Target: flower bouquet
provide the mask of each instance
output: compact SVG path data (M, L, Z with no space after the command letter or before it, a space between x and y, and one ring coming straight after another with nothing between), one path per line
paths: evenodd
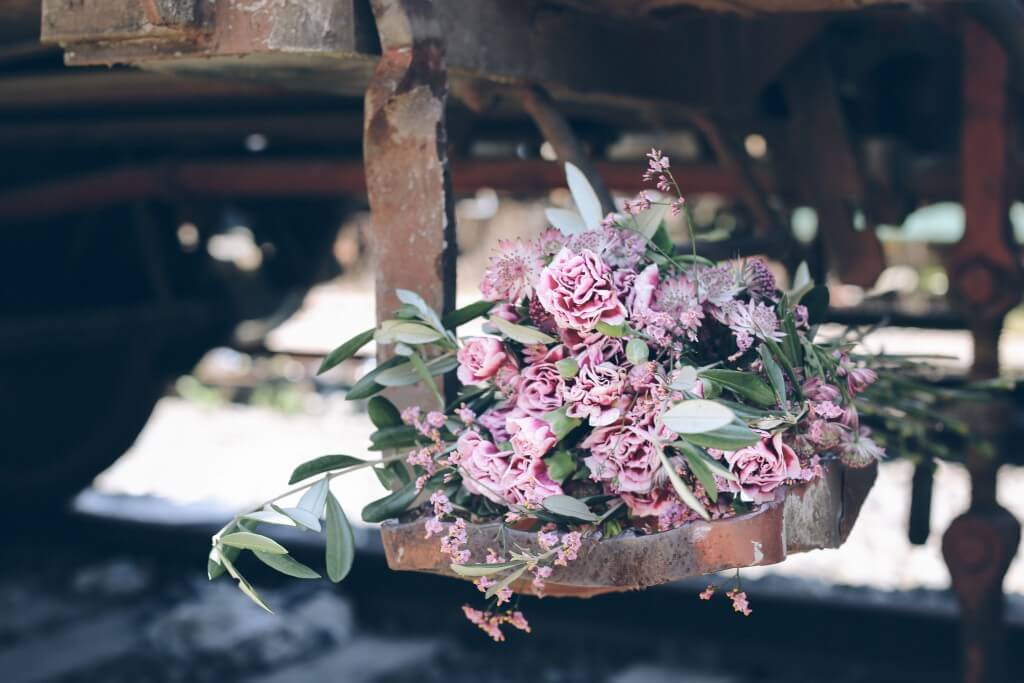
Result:
M301 487L231 521L214 538L209 564L211 578L227 571L251 598L264 604L235 566L242 550L284 573L304 579L319 576L256 527L261 524L287 524L326 533L326 571L334 582L345 578L353 559L352 531L328 484L335 477L369 466L392 492L362 510L365 522L381 522L387 559L393 568L438 572L473 580L489 603L484 611L465 605L466 616L498 641L504 624L528 631L523 613L504 607L515 593L582 596L654 585L688 576L784 560L786 553L841 544L874 478L874 464L884 453L860 423L854 401L877 377L850 356L848 345L815 343L815 327L828 302L828 291L798 274L794 287L783 293L766 264L759 259L716 265L695 253L677 255L667 235L666 216L685 219L694 246L692 223L666 156L652 150L644 178L657 186L659 197L644 192L626 203L621 214L603 215L596 195L579 170L567 164L567 178L578 212L548 210L551 227L534 240L501 241L481 284L484 300L441 317L414 292L399 290L396 315L337 348L320 367L326 372L373 340L394 354L351 387L348 399L368 399L375 461L340 455L322 456L298 467L290 480ZM421 382L437 404L398 408L380 392ZM747 599L737 583L727 594L736 610L749 614ZM484 316L483 336L459 337L459 327ZM447 399L438 381L454 372L462 387Z

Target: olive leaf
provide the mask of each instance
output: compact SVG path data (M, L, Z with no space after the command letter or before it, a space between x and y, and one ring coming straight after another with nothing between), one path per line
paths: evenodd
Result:
M713 448L725 451L732 451L759 442L760 436L745 425L739 422L735 422L709 432L689 434L685 435L685 440L703 448Z
M594 514L584 502L570 496L564 495L552 495L543 499L542 506L551 513L564 517L575 519L587 522L593 522L599 520L598 516Z
M442 324L446 329L453 330L470 321L487 314L495 306L496 302L481 300L455 310L446 315L442 319Z
M564 167L568 186L586 230L599 230L604 216L599 198L586 176L578 167L566 161Z
M287 483L294 484L321 473L358 466L365 465L366 461L352 456L341 454L332 454L318 457L301 464L294 469Z
M522 566L523 562L507 562L503 563L479 564L450 564L451 570L460 576L467 577L474 577L489 576L510 569L516 568Z
M502 333L506 337L525 345L543 344L554 343L556 339L534 328L521 325L510 322L498 316L491 316L489 319L490 323Z
M239 531L228 534L220 538L220 543L227 546L244 550L258 550L264 552L283 555L287 554L287 550L277 542L270 538L256 533L244 531Z
M700 376L728 389L737 395L764 406L775 406L775 394L772 389L755 375L749 372L720 369L711 369L700 372Z
M354 534L342 508L333 494L329 492L327 496L326 507L326 564L328 577L333 582L337 583L344 579L350 571L353 563L355 552Z
M317 371L318 375L322 374L333 368L356 353L373 339L376 331L375 329L369 329L357 335L332 351L325 357Z
M684 401L676 405L661 415L661 422L667 427L678 434L694 434L710 432L732 423L735 419L735 415L731 409L717 402L703 399L694 399Z
M510 573L485 591L485 598L490 599L509 586L523 575L528 565L524 564Z
M253 551L253 554L263 563L281 573L295 578L304 579L316 579L320 578L320 574L307 566L296 560L290 555L284 555L268 553L260 551Z
M705 507L678 474L663 449L659 446L657 450L661 463L667 474L679 498L688 506L695 511L705 520L710 520L710 515Z

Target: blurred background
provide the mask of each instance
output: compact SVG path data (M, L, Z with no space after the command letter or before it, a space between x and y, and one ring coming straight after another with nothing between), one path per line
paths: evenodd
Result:
M747 619L697 599L705 577L635 594L583 601L523 599L535 632L496 646L463 619L458 606L475 598L472 585L387 570L374 528L359 526L357 567L344 584L286 581L254 566L252 577L278 614L264 614L226 581L206 582L208 537L238 510L282 491L295 464L329 452L364 457L371 428L362 402L345 401L345 390L375 363L373 347L321 377L314 374L324 353L375 322L375 266L362 160L362 96L379 49L369 3L318 0L306 6L236 0L127 3L9 0L0 3L0 488L7 519L0 574L0 667L5 681L530 681L960 681L958 606L941 553L942 532L972 503L966 468L916 453L893 453L844 548L797 555L781 565L742 572L755 615ZM447 116L457 230L456 303L479 299L475 287L498 240L541 232L546 206L572 206L560 180L560 143L505 90L503 66L461 64L504 18L506 30L558 38L568 25L584 49L645 35L636 82L603 73L615 59L584 50L580 69L537 76L618 201L634 195L651 146L670 155L697 224L701 252L717 257L764 255L783 284L802 260L832 288L830 335L849 325L880 326L863 343L871 351L933 354L941 376L961 379L973 364L972 318L947 297L965 274L948 266L967 229L956 164L963 135L963 9L894 2L868 11L839 12L847 3L806 3L807 13L717 13L731 3L530 1L529 10L437 3L454 67ZM1024 366L1024 319L1018 279L1001 278L991 288L1013 300L997 340L1002 374L1014 377ZM1015 558L1005 578L1010 663L1019 666L1024 638L1024 559ZM998 501L1015 516L1024 519L1024 473L1010 442L1000 461ZM335 492L351 520L385 491L370 472L335 481ZM1024 240L1024 207L1009 190L1002 249L1012 254ZM322 539L296 531L283 537L298 558L318 565ZM706 93L723 117L694 117L690 101ZM708 60L703 77L682 64L694 49ZM913 492L918 495L915 544L908 539ZM668 222L677 245L689 239L681 222ZM1016 141L1008 139L1008 168L1015 167ZM856 183L821 181L845 173ZM217 36L195 38L193 24ZM680 36L695 45L667 49Z

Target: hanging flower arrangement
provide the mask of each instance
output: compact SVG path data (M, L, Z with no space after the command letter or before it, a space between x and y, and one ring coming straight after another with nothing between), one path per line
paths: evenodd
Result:
M474 580L487 606L463 608L467 618L496 640L503 640L502 626L530 630L523 613L508 606L515 593L581 595L655 585L690 573L782 561L789 545L798 550L838 543L780 531L790 507L820 500L838 507L846 492L839 473L869 467L885 455L858 418L855 401L878 377L851 357L848 345L815 343L815 327L828 302L828 292L803 275L784 293L762 260L716 264L698 256L690 227L691 254L677 255L665 231L666 215L690 217L666 156L652 150L645 176L667 200L642 193L618 214L603 215L597 197L578 168L566 165L567 178L578 212L549 209L550 228L532 240L501 241L481 284L484 300L441 317L414 292L399 290L396 315L342 345L326 358L320 371L329 370L373 340L394 353L350 389L348 399L368 399L375 461L340 455L323 456L297 467L290 482L300 487L231 521L214 538L209 563L211 579L227 571L250 598L267 607L234 565L243 550L291 577L319 576L256 527L278 523L326 533L326 571L333 582L345 578L353 559L352 530L329 486L332 478L369 467L392 493L364 508L363 520L381 523L389 559L396 568L435 571ZM399 409L379 392L420 383L431 390L436 404ZM445 400L437 381L452 372L462 386L453 400ZM726 593L736 611L750 614L747 595L736 585ZM485 316L485 336L459 337L459 327ZM716 542L717 529L752 539L743 548ZM689 566L678 550L689 547L706 548L702 565ZM774 543L762 532L778 527ZM302 493L294 505L279 503ZM714 586L699 596L710 600Z

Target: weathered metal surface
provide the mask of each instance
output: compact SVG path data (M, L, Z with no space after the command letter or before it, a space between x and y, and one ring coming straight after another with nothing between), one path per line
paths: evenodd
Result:
M1013 147L1008 116L1008 58L995 37L979 24L969 20L963 24L963 113L961 147L961 197L967 225L963 239L951 249L947 262L953 298L968 321L974 340L973 380L999 376L999 337L1005 313L1020 300L1022 279L1019 257L1009 234L1009 150ZM972 445L967 453L967 466L971 476L971 504L969 510L954 520L943 537L943 553L961 606L964 680L968 683L989 683L1008 680L1006 668L1003 579L1020 542L1021 524L997 501L996 486L1000 460ZM974 405L968 422L975 433L990 433L1004 419L997 405Z
M552 1L589 11L616 16L635 17L659 13L665 14L673 10L697 9L746 15L759 14L851 11L891 5L905 4L905 0L702 0L554 0ZM946 4L952 0L920 0L914 4L921 6Z
M454 308L455 262L456 246L454 208L448 165L445 120L447 81L444 46L430 0L373 0L372 4L383 51L365 97L363 146L367 191L371 212L370 242L375 259L376 307L378 321L389 318L400 304L394 291L399 288L415 291L436 311L444 313ZM404 401L418 402L425 389L401 391Z
M710 522L696 521L666 532L641 536L622 536L602 541L585 540L578 559L567 566L555 569L543 595L581 597L639 589L736 567L769 565L781 562L790 554L842 545L877 474L876 467L855 471L830 463L822 480L779 490L775 501L750 514ZM451 576L450 559L439 552L438 538L425 538L425 517L409 522L386 521L380 528L388 564L392 569L429 572ZM468 525L467 547L475 557L483 557L491 547L497 551L518 545L537 552L536 534L506 529L501 535L502 524ZM534 593L529 579L522 579L513 586L518 593Z
M824 244L830 267L834 267L842 281L868 288L872 287L884 268L884 256L879 242L870 224L859 231L855 225L855 210L864 205L865 190L864 183L841 105L835 79L820 46L813 46L785 72L782 81L790 114L788 133L791 150L800 150L795 158L797 175L805 200L818 211L819 236Z

